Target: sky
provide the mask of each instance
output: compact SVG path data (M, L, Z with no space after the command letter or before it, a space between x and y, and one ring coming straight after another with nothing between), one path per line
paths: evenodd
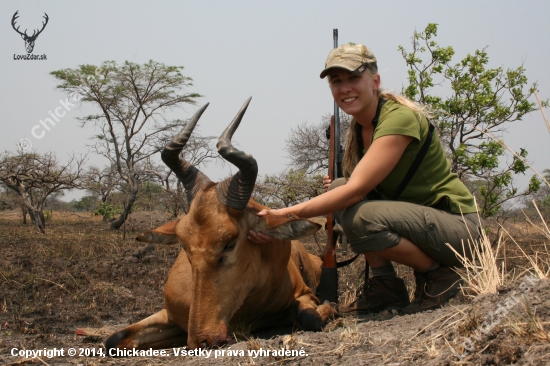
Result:
M85 154L95 130L81 127L76 118L98 111L89 105L71 107L64 116L38 140L30 130L62 104L67 96L56 89L57 83L50 71L107 61L145 63L151 59L169 65L184 66L183 75L193 78L193 85L185 91L203 94L196 106L186 105L174 112L175 118L188 119L202 104L211 103L196 128L202 136L219 136L248 97L252 96L252 102L233 140L239 148L253 155L258 162L260 175L280 173L289 163L284 147L292 128L301 123L317 124L323 116L333 111L333 101L326 81L319 78L327 55L333 46L333 28L339 29L339 44L353 42L366 44L377 57L383 87L398 92L407 84L407 68L398 48L399 44L409 49L413 32L423 30L428 23L438 23L437 42L442 46L451 46L455 49L454 64L477 49L487 47L491 67L515 68L523 64L530 83L537 82L541 98L550 98L550 47L544 35L550 34L550 2L545 0L507 1L368 1L362 0L318 1L208 1L8 1L0 1L0 104L1 116L0 151L15 151L21 138L39 153L53 151L63 161L72 153ZM527 148L533 167L539 171L550 168L550 135L538 110L511 126L502 137L511 149ZM11 18L18 10L20 30L39 28L46 12L50 21L36 40L33 55L46 55L46 60L15 60L16 56L26 54L23 39L12 29ZM203 170L214 182L228 175L231 168L211 164ZM107 165L104 159L90 152L89 163L99 166ZM73 192L66 199L77 197L83 193Z

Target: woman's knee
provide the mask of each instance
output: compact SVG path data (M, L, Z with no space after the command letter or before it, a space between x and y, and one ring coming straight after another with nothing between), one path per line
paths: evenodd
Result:
M331 182L331 183L328 189L329 190L331 190L340 186L342 186L346 184L347 183L347 179L345 178L338 178Z
M343 226L347 226L353 230L360 231L366 230L369 232L377 232L387 230L391 226L392 218L388 216L385 208L388 202L378 201L362 201L341 211L340 218Z
M365 201L348 208L340 212L339 220L348 239L355 252L377 252L395 246L400 239L399 235L394 232L383 217L380 217L380 211L377 215L378 203L375 201Z

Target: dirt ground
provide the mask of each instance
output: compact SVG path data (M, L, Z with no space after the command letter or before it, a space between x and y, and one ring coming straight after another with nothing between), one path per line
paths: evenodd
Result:
M184 347L169 349L161 356L132 356L120 358L103 357L105 350L102 343L111 332L151 315L163 307L163 285L179 251L179 246L156 246L153 251L137 250L144 245L133 240L135 235L165 222L170 218L163 214L134 213L124 229L113 233L100 219L83 214L55 213L47 225L47 235L40 235L29 225L22 225L16 213L2 212L0 216L0 365L153 365L186 364L209 365L506 365L550 365L550 279L540 280L523 271L524 261L510 243L505 249L507 270L517 269L514 281L499 289L499 293L482 295L472 298L460 295L440 310L405 316L388 313L342 317L334 320L320 333L296 331L291 328L277 329L251 334L235 332L236 342L221 349L205 350L199 355L188 356ZM363 264L360 260L339 273L340 303L349 301L362 280L361 271ZM544 244L546 240L524 225L515 225L509 230L526 251ZM308 237L305 242L309 252L317 253L321 248L323 237ZM398 267L398 272L405 279L410 291L414 291L412 274L409 269ZM38 358L24 357L26 351L39 350L53 352L55 348L59 353L53 357L44 353ZM74 349L76 356L68 355Z

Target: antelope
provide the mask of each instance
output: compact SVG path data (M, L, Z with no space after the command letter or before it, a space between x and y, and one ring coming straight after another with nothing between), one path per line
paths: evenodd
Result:
M165 348L186 343L190 349L225 345L232 342L230 330L237 325L246 325L251 331L262 328L295 324L303 330L320 331L337 310L327 302L320 304L315 292L320 280L322 262L319 257L309 254L297 239L315 233L322 226L312 221L292 216L285 217L275 216L260 217L256 214L265 208L250 198L255 184L258 170L257 162L252 156L235 148L231 142L232 136L239 125L251 99L249 98L233 120L219 138L217 146L220 155L239 169L237 173L219 183L214 183L204 174L179 156L195 126L208 104L199 109L178 135L164 147L160 157L184 185L190 209L185 216L138 236L138 241L169 245L179 243L183 248L171 270L164 289L164 309L149 317L112 334L104 343L110 356L118 349L134 349ZM272 236L274 240L267 244L258 244L246 239L250 229Z

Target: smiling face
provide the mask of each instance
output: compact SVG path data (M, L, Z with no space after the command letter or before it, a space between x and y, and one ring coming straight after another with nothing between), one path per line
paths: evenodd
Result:
M378 74L371 75L367 70L360 74L356 74L341 68L333 68L328 73L329 85L334 99L339 107L346 113L353 116L359 122L364 120L371 121L374 116L378 99L377 93L380 85L380 78Z

